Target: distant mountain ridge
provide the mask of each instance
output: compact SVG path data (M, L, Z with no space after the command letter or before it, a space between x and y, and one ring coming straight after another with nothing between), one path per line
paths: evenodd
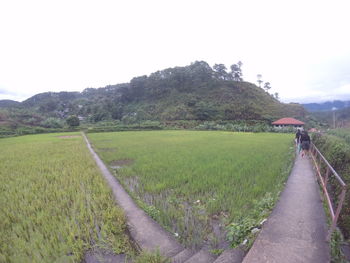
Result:
M350 101L345 101L336 100L332 101L328 101L323 103L310 103L302 104L307 110L312 112L321 111L328 111L344 109L345 108L350 107Z
M0 100L0 108L3 108L16 107L21 105L21 103L13 100Z
M148 120L166 121L171 120L198 120L202 121L219 120L233 121L238 120L256 120L269 122L282 117L292 117L303 119L306 113L305 109L299 104L292 103L288 104L282 103L271 94L251 83L242 81L241 76L237 72L238 66L234 67L235 73L226 72L222 67L211 68L205 61L197 61L187 66L171 68L155 72L147 76L134 77L129 83L111 85L101 88L88 88L81 92L47 92L35 95L21 103L8 101L0 101L0 106L5 105L18 109L22 116L26 116L38 125L47 118L65 119L69 115L77 115L82 119L91 122L98 122L104 120L119 120L130 123ZM28 112L36 117L28 117Z

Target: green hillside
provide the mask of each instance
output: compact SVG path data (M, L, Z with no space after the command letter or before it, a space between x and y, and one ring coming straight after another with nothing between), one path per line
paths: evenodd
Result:
M304 119L306 110L299 104L285 104L280 102L271 94L251 83L242 81L242 73L239 65L233 65L231 72L227 72L223 64L216 65L212 69L206 62L198 61L188 66L171 68L153 73L148 76L135 77L129 83L112 85L97 89L93 88L86 89L82 92L48 92L36 95L19 104L11 103L17 106L7 108L18 122L24 121L20 116L24 112L29 112L36 120L33 125L41 125L48 118L55 118L63 120L70 115L76 115L88 122L98 122L104 120L121 120L129 123L147 120L167 121L180 120L197 120L201 121L218 120L236 121L241 120L255 120L268 122L277 118L288 116ZM6 105L12 105L7 100Z

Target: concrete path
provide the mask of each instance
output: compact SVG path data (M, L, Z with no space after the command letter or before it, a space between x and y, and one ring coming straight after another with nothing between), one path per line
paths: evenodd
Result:
M280 199L268 220L264 225L252 248L244 259L243 263L261 263L268 262L285 263L295 263L299 262L308 263L317 263L330 262L330 252L329 245L326 241L327 230L326 218L319 192L319 188L313 168L311 164L311 160L305 157L297 156L292 172L282 193Z

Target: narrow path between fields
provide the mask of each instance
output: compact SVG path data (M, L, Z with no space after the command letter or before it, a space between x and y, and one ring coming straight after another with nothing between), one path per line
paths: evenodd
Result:
M243 262L246 263L277 262L275 263L290 262L317 263L330 262L330 252L329 245L326 241L327 229L326 218L322 202L320 197L320 193L313 167L309 158L297 156L292 172L282 193L280 199L251 249L248 253Z

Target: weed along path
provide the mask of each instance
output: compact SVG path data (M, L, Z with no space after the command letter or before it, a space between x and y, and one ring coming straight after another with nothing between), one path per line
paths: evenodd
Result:
M330 262L330 252L329 245L326 241L327 229L326 218L319 192L319 188L309 159L297 156L292 172L287 182L285 189L281 195L280 199L249 252L243 261L244 263L279 262L290 262L317 263Z

